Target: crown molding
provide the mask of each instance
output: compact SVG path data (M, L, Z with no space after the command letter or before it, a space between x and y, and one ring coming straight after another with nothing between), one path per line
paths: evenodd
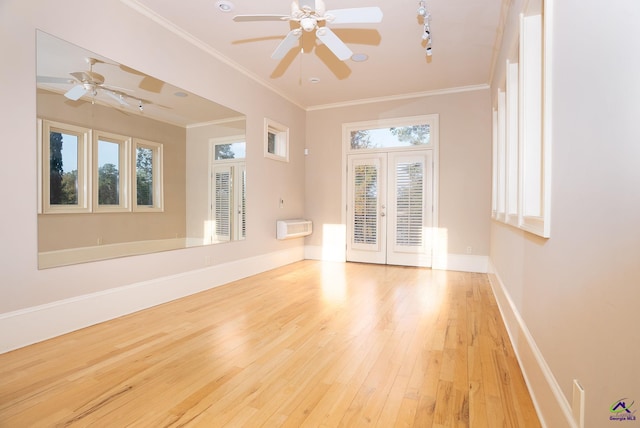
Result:
M473 91L486 90L490 89L490 84L481 84L479 85L474 85L421 92L403 94L383 97L378 97L328 104L307 107L305 111L312 111L345 107L374 103L411 99L434 96L453 94Z

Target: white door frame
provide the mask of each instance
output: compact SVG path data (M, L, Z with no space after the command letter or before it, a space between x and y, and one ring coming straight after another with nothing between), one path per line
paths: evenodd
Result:
M347 227L348 175L348 155L366 151L360 150L351 150L350 146L351 136L351 131L359 129L366 129L407 126L419 124L430 124L430 145L422 146L415 150L431 149L433 154L433 196L432 239L433 245L431 253L432 260L431 267L436 266L439 259L447 254L439 254L445 250L439 243L439 175L439 114L425 115L404 117L380 120L344 123L342 127L342 151L341 174L341 224L344 230L345 242L342 259L346 261L346 251ZM368 149L367 151L373 153L380 151L387 152L391 150L386 149ZM410 150L410 148L404 147L398 150Z

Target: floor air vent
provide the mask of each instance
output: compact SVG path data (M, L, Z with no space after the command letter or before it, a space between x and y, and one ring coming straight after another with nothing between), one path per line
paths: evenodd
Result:
M281 240L305 236L312 234L312 221L303 219L291 219L287 220L277 220L277 239Z

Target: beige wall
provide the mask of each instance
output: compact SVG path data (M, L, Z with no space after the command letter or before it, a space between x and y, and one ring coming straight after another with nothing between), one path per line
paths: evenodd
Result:
M303 215L305 114L303 110L226 65L120 2L97 0L88 9L85 0L45 1L3 0L0 4L0 49L2 53L0 89L3 98L12 102L2 106L3 137L1 143L4 153L11 155L12 162L5 162L0 170L0 180L11 185L4 188L0 224L0 314L152 280L200 270L208 266L249 258L302 246L302 240L280 241L275 240L275 221L282 216L298 217ZM36 28L44 31L208 99L227 106L247 116L248 222L248 238L244 241L109 260L44 270L37 270L36 103L35 90L36 58ZM266 160L263 155L263 136L265 115L291 128L291 154L289 163ZM279 208L277 202L282 195L286 201L285 208Z
M308 245L319 246L323 244L322 226L326 224L340 224L342 220L341 194L343 187L341 170L342 160L342 124L346 123L413 116L427 114L438 114L440 139L439 162L439 227L447 230L448 240L448 254L464 254L468 246L472 246L474 255L489 255L490 176L491 155L490 98L488 89L422 97L413 99L381 102L345 107L312 111L307 113L307 147L309 151L306 162L306 215L314 221L314 234L307 238Z
M572 0L548 2L548 16L552 16L552 68L547 83L552 85L551 115L552 177L551 237L547 241L494 221L491 228L491 260L499 277L561 391L568 407L572 399L572 380L579 380L586 392L586 428L636 426L638 422L618 422L609 420L611 405L621 398L628 398L627 404L640 402L640 340L638 308L640 301L640 242L638 185L640 181L640 131L637 125L640 110L640 59L636 54L640 32L637 19L640 15L640 3L634 0L622 0L605 4ZM551 427L567 426L566 420L557 419L550 409L546 423ZM512 29L516 25L519 2L515 2L509 23ZM523 343L527 338L520 334L515 341ZM494 91L501 77L496 76ZM513 42L506 37L505 46ZM544 403L550 397L539 397ZM531 379L535 385L541 379Z
M164 211L155 213L102 213L80 214L42 214L38 216L38 248L40 252L71 248L95 246L100 238L101 244L106 244L180 237L185 237L186 230L185 217L185 172L186 132L184 128L160 122L135 115L127 115L118 110L88 103L74 107L68 105L62 95L44 91L37 91L37 113L39 118L82 126L90 129L110 132L130 137L143 139L163 144L164 162Z

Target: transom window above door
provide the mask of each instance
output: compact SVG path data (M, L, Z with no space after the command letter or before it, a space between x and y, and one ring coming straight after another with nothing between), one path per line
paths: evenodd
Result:
M345 126L346 139L349 143L348 151L376 150L404 150L414 148L419 149L430 148L433 143L433 135L437 130L437 114L424 116L403 118L400 122L396 119L365 122Z

